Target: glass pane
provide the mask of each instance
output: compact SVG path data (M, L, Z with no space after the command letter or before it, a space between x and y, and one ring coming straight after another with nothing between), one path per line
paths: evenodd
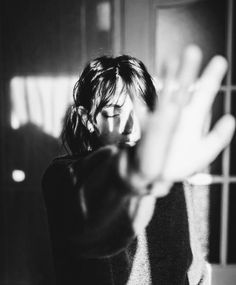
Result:
M214 185L210 185L210 195L209 200L210 198L209 217L209 247L208 258L209 262L214 263L219 263L219 252L220 244L219 246L220 238L220 224L221 210L220 212L221 207L222 185L218 184L212 184Z
M204 53L204 57L203 61L204 65L215 53L225 54L225 40L226 32L225 34L226 20L226 1L200 1L187 5L185 5L157 9L156 38L157 55L156 64L157 68L156 72L160 75L163 61L171 55L176 54L181 54L181 53L186 45L194 43L199 45L202 49Z
M213 105L212 112L211 129L223 114L224 103L225 97L225 92L221 91L220 91L218 95L217 95L214 103ZM210 173L218 175L222 174L222 152L210 166Z
M235 223L236 213L236 209L235 204L236 206L236 184L231 184L230 187L230 195L229 204L230 202L229 209L229 228L228 247L228 263L236 263L236 228Z
M112 8L111 1L99 1L95 2L92 0L88 0L90 1L86 1L86 27L87 49L87 55L89 59L102 55L111 54L112 50L112 31L111 10Z
M232 175L236 175L236 158L235 160L236 154L236 134L234 134L231 144L231 148L230 161L230 174ZM236 115L236 91L232 92L232 101L231 107L232 113L235 117Z

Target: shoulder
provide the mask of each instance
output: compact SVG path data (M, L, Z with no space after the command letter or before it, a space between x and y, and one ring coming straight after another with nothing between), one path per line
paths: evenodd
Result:
M43 181L48 178L51 177L57 176L59 179L60 175L58 174L66 174L68 171L70 167L70 166L76 158L72 156L61 156L53 159L45 171L43 177Z
M46 185L55 184L59 185L62 183L69 180L74 176L75 172L78 176L78 172L83 172L85 168L95 167L101 163L101 161L105 161L112 157L114 157L119 151L118 147L113 145L102 147L95 151L91 152L87 152L83 154L79 155L65 155L54 158L45 171L42 179L42 183L43 189Z
M42 187L44 194L52 191L56 191L56 189L65 187L68 188L68 186L72 183L71 179L72 171L72 166L75 161L80 161L78 160L82 159L75 156L61 156L52 160L52 161L47 168L44 173L42 179Z

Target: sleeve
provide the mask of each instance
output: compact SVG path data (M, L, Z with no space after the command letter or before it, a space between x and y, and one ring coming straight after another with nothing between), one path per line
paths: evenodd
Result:
M101 149L82 159L63 159L54 161L45 172L42 182L43 192L47 209L49 225L53 247L64 251L65 243L67 248L73 255L89 257L102 257L112 255L123 249L133 240L135 236L132 222L133 218L130 212L130 206L134 190L126 180L122 178L119 172L119 161L121 152L117 147L111 146Z

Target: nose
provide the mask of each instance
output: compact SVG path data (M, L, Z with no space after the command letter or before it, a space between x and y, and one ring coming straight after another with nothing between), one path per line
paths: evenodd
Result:
M132 132L134 123L134 116L133 112L134 111L130 112L129 116L125 125L124 130L122 133L124 135L128 135Z

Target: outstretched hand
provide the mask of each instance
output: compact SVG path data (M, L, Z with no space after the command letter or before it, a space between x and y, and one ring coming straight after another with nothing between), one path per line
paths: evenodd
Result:
M203 132L206 120L211 110L214 99L220 87L221 82L227 70L227 62L222 56L215 56L209 63L199 78L198 75L201 64L202 55L200 49L194 45L186 49L181 62L177 64L177 60L170 60L166 65L166 71L163 88L160 97L157 108L147 119L145 123L145 127L142 131L142 137L137 147L137 159L140 176L149 181L170 181L168 182L180 181L200 170L205 167L214 160L217 156L229 143L233 135L235 127L235 122L234 117L228 114L223 116L216 124L212 130L207 133Z

